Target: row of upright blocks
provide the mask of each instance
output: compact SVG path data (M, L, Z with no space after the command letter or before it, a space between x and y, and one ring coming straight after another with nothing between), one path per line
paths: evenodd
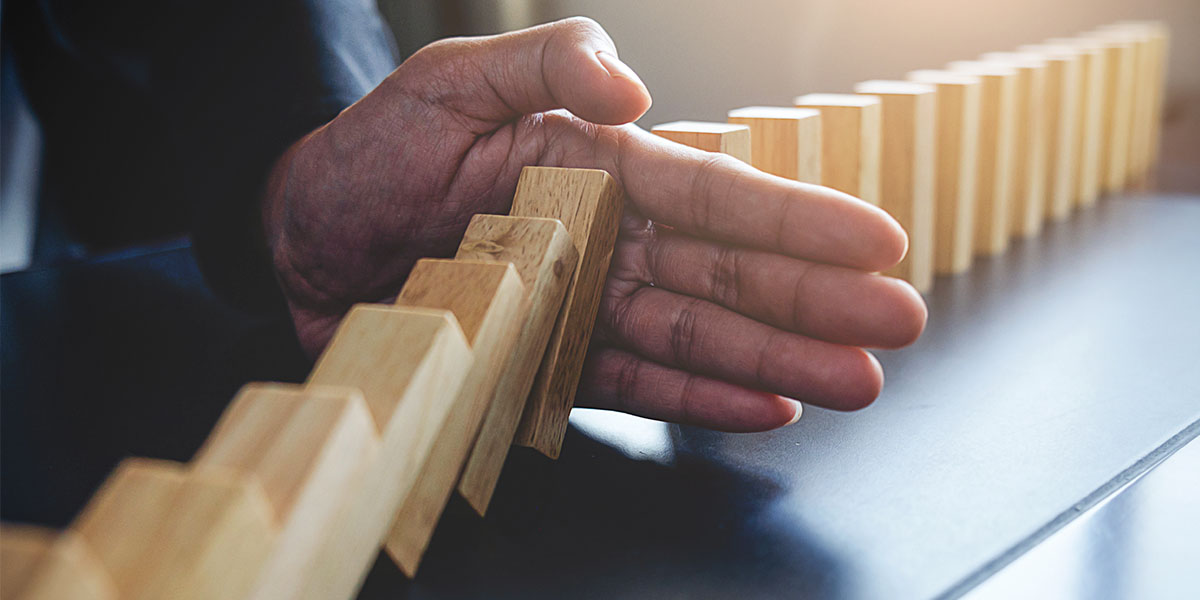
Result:
M967 272L975 256L993 256L1005 252L1011 239L1037 236L1046 221L1062 221L1076 209L1094 205L1101 195L1146 184L1157 155L1166 69L1167 30L1159 23L1131 22L1102 27L1074 38L1055 38L1007 52L985 53L975 60L950 62L944 69L911 71L904 80L870 80L855 85L852 93L797 96L791 106L751 106L728 111L728 123L677 121L652 128L658 135L705 151L725 152L773 175L834 188L882 208L898 220L910 237L910 249L904 260L886 273L907 280L922 293L931 290L935 276Z

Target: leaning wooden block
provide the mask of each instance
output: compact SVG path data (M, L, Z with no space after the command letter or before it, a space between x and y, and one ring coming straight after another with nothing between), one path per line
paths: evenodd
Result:
M1102 192L1113 192L1123 188L1129 173L1129 154L1134 88L1133 82L1135 54L1134 40L1119 34L1090 33L1084 36L1101 45L1105 55L1104 62L1105 70L1103 88L1103 113L1101 117L1100 150L1100 175Z
M818 110L786 107L751 106L728 111L728 123L749 126L751 133L751 164L762 171L789 179L817 184L821 184L821 161L822 135L821 114Z
M350 598L376 557L399 506L411 494L419 473L426 463L450 413L459 409L455 403L474 360L466 338L453 314L448 310L368 305L355 306L344 319L310 375L308 384L358 387L370 408L375 428L382 441L378 451L367 462L364 475L348 485L342 501L312 564L299 586L298 599Z
M374 458L380 443L372 416L361 393L357 388L259 383L244 386L192 463L196 465L223 467L254 475L263 485L280 531L272 552L256 580L251 597L264 599L296 597L305 573L312 568L319 546L323 543L347 492L357 489L368 462Z
M1076 169L1075 193L1073 199L1075 206L1093 206L1098 199L1101 186L1101 172L1100 163L1102 152L1102 119L1105 101L1104 86L1106 75L1105 55L1103 45L1089 38L1051 38L1045 43L1072 47L1078 51L1080 59L1080 80L1076 114L1078 131L1075 139Z
M710 152L718 152L728 154L744 162L751 163L751 136L749 127L735 124L689 121L675 121L654 126L651 131L661 137L692 147Z
M437 434L437 440L419 471L415 483L400 505L386 543L387 552L408 575L414 575L443 510L457 481L486 416L493 393L512 355L529 307L526 289L512 264L506 263L426 259L418 262L397 299L398 306L417 306L450 310L456 316L471 347L474 360L451 411Z
M1009 225L1011 235L1021 237L1032 237L1041 231L1045 211L1046 165L1046 126L1044 115L1046 76L1047 63L1038 55L1029 53L1003 52L982 54L981 61L1008 66L1017 72L1016 87L1017 105L1014 118L1015 140L1012 193L1010 200Z
M1046 217L1057 220L1065 219L1071 211L1076 179L1076 147L1075 143L1078 127L1077 117L1080 74L1080 61L1078 52L1069 47L1049 45L1029 45L1020 47L1021 51L1037 54L1047 62L1047 94L1044 114L1049 125L1047 147L1047 188Z
M61 533L38 527L18 525L5 525L0 528L0 597L9 600L117 600L116 591L111 580L91 549L79 535L69 530Z
M614 247L624 200L624 193L608 173L598 170L525 167L519 180L510 215L559 219L568 230L579 256L579 265L572 277L514 441L519 445L532 447L553 458L558 457L599 305L600 296Z
M956 61L948 65L951 70L975 76L981 80L980 139L977 168L974 244L976 254L990 256L1002 253L1007 249L1010 227L1008 222L1014 177L1018 71L1008 66L976 61Z
M488 412L458 484L459 493L481 514L486 511L505 461L562 303L578 262L578 254L564 225L556 219L491 215L476 215L471 221L456 254L456 260L512 263L525 285L529 300L529 310L516 343L492 395Z
M947 71L923 70L911 72L907 77L910 81L932 85L937 89L937 121L935 207L935 271L940 274L955 274L964 272L970 268L973 251L974 218L977 168L979 148L979 120L982 82L977 77Z
M821 184L857 197L874 205L879 205L880 182L881 128L881 107L878 99L867 96L848 94L809 94L795 98L794 103L797 107L820 110L822 133Z
M936 90L933 86L903 81L876 81L859 82L854 88L856 93L874 96L881 101L882 117L882 141L880 206L899 221L909 236L909 251L903 260L885 274L905 279L923 294L930 290L933 280L935 148L936 134Z
M132 459L123 462L80 516L73 528L87 541L111 576L120 597L147 600L165 598L239 598L249 594L276 536L272 509L258 480L230 470L206 467L190 469L164 461Z

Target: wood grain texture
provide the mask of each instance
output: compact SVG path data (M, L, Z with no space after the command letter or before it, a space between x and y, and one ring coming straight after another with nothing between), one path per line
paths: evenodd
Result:
M978 163L981 81L977 77L947 71L924 70L909 73L908 80L933 85L937 90L937 119L934 256L935 271L940 274L955 274L965 272L970 268L974 245L974 216L976 193L976 172Z
M415 483L401 502L386 542L387 553L410 576L414 575L439 519L480 431L496 386L511 357L529 308L526 289L513 265L509 263L424 259L417 263L396 300L397 306L414 306L451 310L461 325L472 350L473 361L450 412L436 435L436 441L418 472Z
M710 152L718 152L728 154L744 162L752 163L751 136L749 127L744 125L691 121L675 121L654 126L651 131L659 136L691 147Z
M348 485L331 526L302 582L298 598L315 600L351 597L377 555L399 506L410 496L418 476L452 411L474 360L468 341L453 314L449 310L359 304L344 318L309 379L309 385L353 386L359 389L372 413L375 428L382 440L378 451L366 461L365 475Z
M816 184L821 184L822 125L820 112L816 110L787 107L750 106L732 110L728 114L728 123L748 126L751 132L751 164L762 171L793 180Z
M1010 206L1014 180L1017 97L1017 71L1009 66L977 61L956 61L947 65L950 70L976 76L981 80L979 135L980 139L977 172L974 242L976 255L993 256L1004 252L1008 247Z
M578 254L564 225L556 219L491 215L476 215L471 221L456 254L456 260L511 263L523 281L528 295L529 309L515 346L495 388L485 420L458 482L458 490L473 508L482 515L488 506L503 466L568 287L578 263Z
M901 81L875 81L861 82L854 87L856 93L870 95L881 101L881 121L880 206L895 218L908 233L909 251L901 262L884 273L906 280L922 293L929 292L933 283L935 147L936 137L936 88L930 85Z
M1098 199L1101 188L1101 173L1100 162L1102 153L1101 128L1105 102L1104 87L1106 72L1104 46L1088 37L1072 38L1053 38L1046 40L1047 44L1068 46L1078 52L1080 64L1079 88L1076 112L1077 129L1075 141L1075 192L1073 196L1073 207L1086 207L1094 205Z
M522 171L510 215L560 219L569 233L579 255L579 264L570 283L515 438L516 444L532 447L553 458L559 454L597 312L601 293L613 251L624 201L623 191L607 172L598 170L527 167Z
M1045 117L1049 126L1047 130L1047 201L1045 205L1045 217L1054 220L1064 220L1071 212L1077 179L1076 172L1076 138L1079 123L1077 117L1081 73L1079 53L1070 47L1058 45L1027 45L1019 47L1021 51L1039 55L1047 64Z
M304 573L311 569L319 546L323 543L346 491L354 488L380 443L371 414L361 393L356 388L275 384L248 384L239 393L193 461L195 465L224 467L251 474L261 481L281 531L268 559L256 580L251 598L297 597Z
M1047 63L1038 55L1029 53L1005 52L985 53L979 58L983 61L1009 66L1017 72L1016 85L1016 99L1013 177L1010 201L1009 223L1010 235L1023 238L1033 237L1041 231L1045 213L1046 165L1046 127L1044 111Z
M848 193L876 206L880 204L881 110L879 99L868 96L849 94L808 94L794 99L795 107L815 109L821 113L822 142L821 167L821 184Z
M110 579L92 550L78 534L69 530L61 533L39 527L6 524L0 527L0 596L6 600L117 600L116 591Z

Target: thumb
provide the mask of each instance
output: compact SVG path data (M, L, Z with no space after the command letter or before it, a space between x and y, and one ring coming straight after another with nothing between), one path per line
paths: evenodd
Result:
M614 43L599 24L588 18L576 17L506 34L477 38L455 38L431 44L411 58L406 80L413 82L435 82L436 90L424 89L420 95L465 116L491 123L507 121L522 115L564 108L582 119L598 124L615 125L631 122L643 115L651 103L649 92L635 73L618 59Z

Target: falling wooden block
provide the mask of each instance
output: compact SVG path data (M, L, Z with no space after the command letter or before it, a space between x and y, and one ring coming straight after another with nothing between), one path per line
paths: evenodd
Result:
M1018 72L1010 66L976 61L959 61L948 64L950 70L978 77L981 81L979 143L977 171L974 241L975 251L978 255L989 256L1003 253L1007 248L1010 231L1009 218L1014 179Z
M166 598L194 599L243 597L250 592L276 536L272 511L262 487L256 479L230 470L209 467L193 469L164 461L130 459L123 462L88 505L73 527L91 547L111 578L120 598L147 600Z
M194 465L223 467L254 475L262 484L281 532L253 587L252 598L288 598L297 596L305 573L312 569L318 549L332 532L328 531L348 491L359 489L366 467L377 452L380 443L372 416L360 391L354 388L273 384L249 384L241 390L195 458Z
M299 586L299 599L350 598L376 557L398 508L411 493L434 445L442 443L441 434L450 413L460 409L456 403L474 359L463 330L450 310L398 307L365 304L354 307L344 319L309 377L308 385L357 387L363 394L381 443L356 485L348 487L325 540Z
M1135 55L1135 41L1119 34L1106 34L1098 32L1086 36L1100 44L1105 55L1104 63L1105 69L1103 89L1104 100L1099 149L1101 189L1105 192L1114 192L1124 188L1129 172L1129 156L1134 88L1133 82Z
M480 431L495 389L512 355L529 307L526 289L513 265L508 263L423 259L417 263L395 303L400 306L416 306L451 310L461 325L472 350L474 360L463 385L411 490L400 505L386 543L387 552L408 575L414 575L439 519Z
M751 165L765 172L793 180L817 184L822 183L821 174L822 124L820 112L816 110L785 107L752 106L731 110L728 114L729 123L749 126L751 134Z
M651 131L659 136L691 147L710 152L718 152L728 154L744 162L751 163L751 140L749 127L735 124L689 121L675 121L654 126Z
M932 85L937 89L937 120L934 255L935 271L940 274L955 274L964 272L970 268L973 251L974 216L976 189L976 173L978 160L981 93L982 84L978 77L946 71L923 70L909 73L908 77L910 81Z
M885 273L906 280L922 293L929 291L933 281L935 151L936 133L936 90L933 86L903 81L877 81L861 82L854 87L856 93L873 96L880 99L882 118L880 177L880 206L897 220L909 235L909 251L901 262Z
M795 98L794 103L798 108L817 109L821 114L822 141L821 168L821 184L855 196L878 207L880 201L881 109L879 100L868 96L849 94L809 94Z
M1046 164L1046 124L1044 119L1046 74L1047 65L1040 56L1032 53L996 52L982 55L981 61L1005 65L1017 71L1015 96L1017 103L1014 119L1014 156L1009 218L1010 235L1027 238L1038 234L1041 230L1045 212Z
M116 600L117 596L112 582L93 552L79 535L71 531L58 532L38 527L6 524L0 527L0 596L6 600Z
M524 283L529 299L529 310L514 349L492 395L487 415L458 483L458 490L473 508L482 515L486 511L505 461L562 303L578 262L578 254L564 225L556 219L491 215L476 215L472 220L457 251L456 260L512 263Z
M1105 98L1104 94L1106 74L1104 45L1088 38L1051 38L1045 43L1072 47L1079 53L1080 67L1080 78L1076 117L1077 134L1075 139L1076 169L1075 193L1072 198L1076 207L1088 207L1094 205L1098 199L1101 187L1102 126Z
M1076 181L1076 147L1075 143L1078 127L1077 117L1080 74L1080 64L1079 53L1070 47L1058 45L1030 45L1020 47L1020 51L1038 54L1047 64L1045 117L1048 124L1047 151L1047 188L1046 217L1056 220L1064 219L1070 214Z
M579 255L579 265L572 277L514 441L519 445L532 447L553 458L559 454L597 312L620 221L624 194L609 174L601 170L525 167L519 180L510 215L515 216L552 218L559 219L567 229Z

